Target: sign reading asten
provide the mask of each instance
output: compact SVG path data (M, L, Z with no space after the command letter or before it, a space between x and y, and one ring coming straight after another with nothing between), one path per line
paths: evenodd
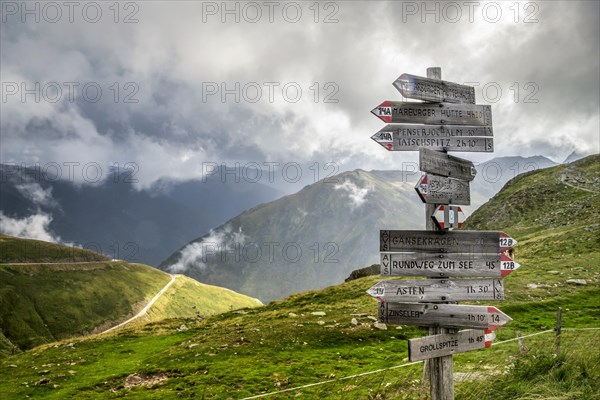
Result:
M459 279L455 280L445 279L428 279L426 280L392 280L382 281L371 287L367 292L378 300L386 302L429 302L470 300L504 300L504 287L501 279Z

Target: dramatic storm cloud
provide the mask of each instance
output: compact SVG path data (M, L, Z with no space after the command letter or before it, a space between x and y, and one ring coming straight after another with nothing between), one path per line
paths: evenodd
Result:
M362 2L358 1L312 2L124 2L115 7L113 2L18 2L2 1L0 47L2 93L0 162L32 165L54 163L72 168L74 181L94 181L107 174L109 167L135 165L140 186L147 186L161 177L181 179L202 176L204 163L298 163L306 167L317 163L324 176L326 162L333 162L340 171L357 168L392 169L415 157L414 153L390 154L369 139L383 124L368 112L381 101L402 99L390 83L403 72L424 76L427 66L440 66L443 79L475 85L478 104L492 104L496 155L541 155L561 161L571 152L599 152L599 37L599 3L591 1L547 2ZM489 153L470 156L478 161L493 157ZM304 168L305 177L315 171Z

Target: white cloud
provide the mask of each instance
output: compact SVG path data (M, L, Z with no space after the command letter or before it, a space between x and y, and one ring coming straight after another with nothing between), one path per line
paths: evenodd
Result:
M30 182L21 184L15 186L18 191L26 198L31 201L35 204L39 206L53 206L56 204L52 197L52 188L50 187L46 189L42 188L40 184L36 182Z
M19 83L78 82L77 97L81 101L81 87L90 81L100 83L104 96L98 103L66 101L66 85L62 101L53 103L13 94L2 105L0 158L6 163L97 162L103 167L117 163L135 162L139 167L139 186L146 187L162 177L181 179L201 177L201 162L293 161L308 164L334 161L341 169L397 169L405 157L391 156L370 140L370 136L384 125L368 112L383 100L402 99L390 83L403 72L424 76L426 66L441 66L444 80L476 83L477 103L493 105L496 155L547 155L561 160L574 150L582 152L598 151L599 79L597 2L538 2L537 23L523 23L532 11L531 3L499 2L503 18L496 24L483 17L487 2L474 8L474 22L469 21L470 12L461 2L462 16L459 22L435 21L435 15L406 15L407 2L336 1L316 12L312 2L299 2L303 15L299 23L288 23L282 16L283 4L276 7L273 23L264 5L259 23L235 22L235 15L204 15L202 9L210 3L220 9L225 2L140 2L137 23L113 23L113 11L103 2L103 20L89 24L78 15L75 22L42 23L20 22L20 14L8 15L9 21L1 25L2 83ZM299 85L303 94L298 102L284 100L284 84ZM217 82L219 92L203 102L203 84ZM262 98L254 104L252 91L244 91L245 84L262 87ZM416 9L445 9L443 3L414 2ZM229 90L240 84L237 102L233 94L221 100L222 83ZM137 84L136 103L123 103L125 96L133 92L127 83ZM337 6L336 23L322 23ZM502 92L501 98L487 100L498 86ZM451 38L452 45L445 45L439 38ZM114 101L116 83L119 90L118 101ZM285 93L293 98L294 89Z
M353 210L361 206L366 200L368 194L374 190L374 188L372 185L368 185L360 189L356 184L346 179L343 183L335 185L333 189L346 191L350 200L350 205Z
M241 256L242 251L246 238L241 229L237 231L233 232L229 225L219 229L210 231L207 237L203 238L201 241L192 243L188 245L181 251L179 259L173 264L167 268L170 273L179 273L193 268L202 269L206 268L206 263L209 258L214 258L224 262L232 258ZM227 252L235 252L231 255Z
M52 220L52 216L41 212L21 219L12 218L7 216L0 210L0 232L12 236L24 238L34 239L58 243L60 242L60 237L53 235L49 229L49 225Z

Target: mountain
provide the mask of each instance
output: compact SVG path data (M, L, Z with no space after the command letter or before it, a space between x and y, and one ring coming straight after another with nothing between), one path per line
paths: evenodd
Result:
M336 182L322 181L308 186L297 193L251 209L243 213L181 249L161 264L160 268L194 277L204 282L226 287L264 300L273 300L294 292L326 286L343 280L353 268L377 261L378 229L401 225L416 228L420 225L407 215L423 214L416 195L405 196L398 193L414 192L414 184L403 181L400 176L389 179L382 178L382 174L357 170L336 175Z
M531 237L545 236L544 242L554 243L557 247L557 255L543 248L537 248L534 254L551 259L562 259L566 254L576 257L580 254L594 255L589 261L597 259L600 249L600 155L592 155L569 164L563 164L546 170L529 172L508 182L504 188L482 207L473 213L463 225L463 229L497 230L507 226L525 242ZM559 249L562 242L566 246Z
M524 173L555 166L558 164L547 158L542 156L525 157L515 156L513 157L497 157L485 162L481 163L476 166L477 172L476 176L471 185L471 190L472 206L465 209L475 210L503 188L508 181L517 176Z
M408 363L407 339L426 335L425 331L413 326L376 326L377 302L364 292L383 278L379 276L368 276L322 289L296 294L259 308L234 311L203 319L180 319L157 322L141 329L133 327L109 336L79 338L55 343L0 360L0 392L7 398L82 398L97 399L110 397L139 398L242 398L273 395L268 398L387 399L424 398L426 389L421 383L423 363ZM600 242L598 224L600 220L600 158L592 157L578 162L523 174L517 177L466 221L469 229L501 229L519 241L515 249L515 258L522 266L504 279L506 300L482 304L497 306L514 320L497 332L497 339L490 348L453 356L456 398L471 400L538 399L596 399L600 390L600 352L595 351L600 335L597 329L600 312ZM558 352L554 329L558 307L562 309L563 331ZM528 352L522 354L515 339L517 332L523 336Z
M113 170L103 181L92 183L77 183L67 179L69 171L59 169L60 174L49 167L26 168L16 165L0 164L0 232L18 236L67 243L75 243L82 247L99 252L113 258L156 265L184 243L241 212L257 204L280 197L280 192L265 185L247 180L223 179L221 175L215 173L202 180L175 181L162 179L146 190L135 188L131 170Z
M235 309L262 305L258 301L230 290L202 284L187 277L179 275L174 277L147 265L108 260L98 254L51 243L22 239L1 235L2 263L0 267L0 354L29 348L53 341L103 331L124 321L136 314L173 279L174 281L143 317L135 320L136 324L177 317L203 317Z
M566 159L561 163L566 164L567 164L578 160L583 158L587 156L585 155L587 154L579 152L576 150L575 150L569 154Z
M422 173L403 171L372 171L354 170L307 186L297 193L248 210L183 247L160 264L159 268L176 273L183 273L204 282L226 287L265 301L281 298L295 292L324 287L341 281L357 268L378 262L379 229L422 229L424 225L424 208L413 187ZM556 164L543 157L507 157L494 159L477 167L478 172L472 184L472 205L464 208L467 214L490 198L508 180L525 171L547 167Z
M104 261L110 261L107 257L89 250L59 245L39 240L17 238L0 234L0 263L58 263Z

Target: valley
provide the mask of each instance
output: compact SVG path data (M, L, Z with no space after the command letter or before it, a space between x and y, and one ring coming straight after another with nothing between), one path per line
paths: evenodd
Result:
M421 383L422 362L407 363L407 339L425 335L418 327L385 325L376 322L377 304L365 291L383 278L375 274L317 290L298 293L257 308L245 308L203 318L190 316L147 323L98 336L75 338L47 344L3 359L0 363L0 391L10 398L34 397L39 398L108 398L114 396L133 398L315 398L418 398L424 389ZM600 314L600 237L598 229L600 198L599 194L562 184L560 178L565 165L518 176L466 221L467 229L490 230L501 229L519 241L514 257L522 267L504 279L506 301L485 302L500 308L514 320L497 332L498 336L492 348L455 355L456 393L458 399L554 398L595 399L600 391L600 355L590 350L590 344L600 341L598 318ZM570 165L592 187L600 182L600 157L594 156ZM556 353L553 330L559 306L563 309L563 329L560 352ZM528 352L523 354L516 339L517 332L523 336Z

